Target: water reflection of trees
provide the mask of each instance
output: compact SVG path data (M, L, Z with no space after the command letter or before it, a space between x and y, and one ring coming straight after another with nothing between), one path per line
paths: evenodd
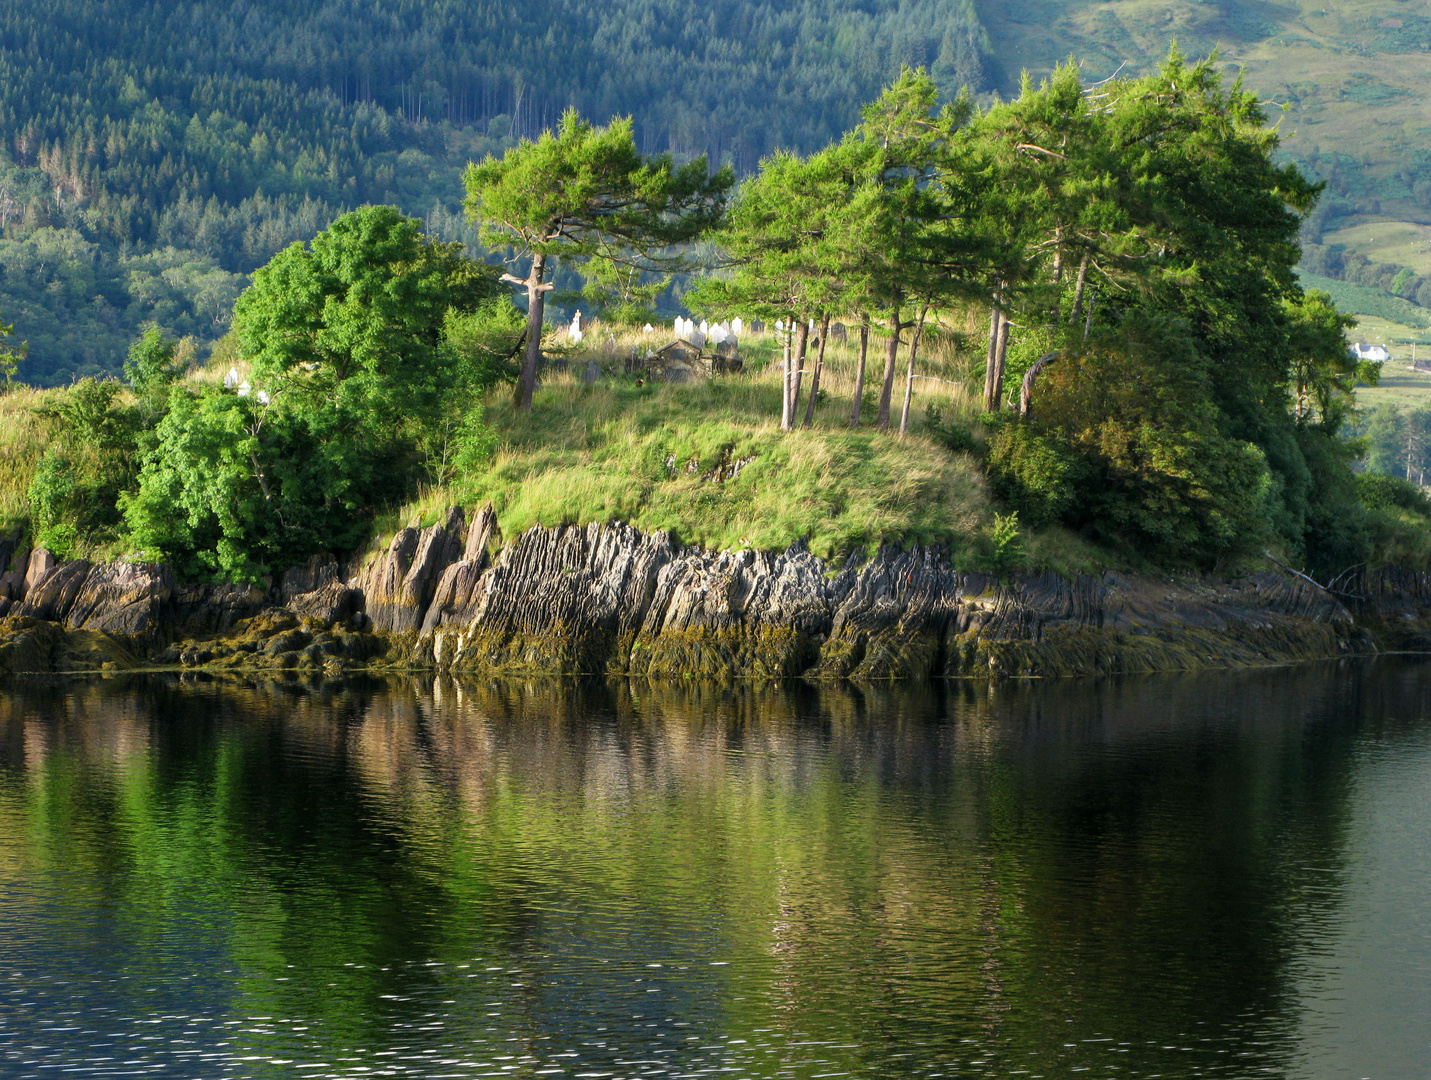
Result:
M0 838L2 880L59 874L76 903L102 899L129 913L129 932L163 937L161 914L191 900L194 883L231 922L227 945L252 1000L315 1011L358 1036L375 1024L372 1004L409 960L499 955L530 973L518 1000L530 1036L581 1023L583 996L612 992L581 965L615 939L663 964L733 962L687 979L683 1008L731 1028L846 1034L845 1066L905 1044L923 1060L969 1059L968 1040L1006 1065L1033 1059L1046 1069L1093 1051L1078 1040L1101 1036L1132 1044L1116 1062L1125 1067L1167 1067L1166 1045L1190 1045L1194 1021L1218 1035L1204 1054L1239 1052L1238 1070L1279 1067L1295 1010L1290 981L1300 950L1337 919L1336 895L1318 874L1341 863L1354 740L1393 717L1418 715L1427 672L1387 665L1080 683L863 687L410 681L321 685L143 680L21 686L0 700L0 823L23 823ZM291 963L336 975L324 993L274 986L273 973Z

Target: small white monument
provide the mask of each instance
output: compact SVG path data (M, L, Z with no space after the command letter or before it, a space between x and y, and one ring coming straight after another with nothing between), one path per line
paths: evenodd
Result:
M730 329L733 335L738 338L742 336L744 327L742 319L738 316L732 320Z
M223 380L223 387L226 389L234 389L240 381L240 377L235 367L231 367Z

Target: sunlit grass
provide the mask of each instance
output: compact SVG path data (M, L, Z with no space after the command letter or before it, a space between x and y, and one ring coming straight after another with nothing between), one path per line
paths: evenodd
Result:
M539 524L624 521L641 528L670 530L681 540L718 548L782 548L802 538L820 555L833 556L885 542L945 542L958 552L967 549L985 527L991 510L979 466L965 454L952 453L925 432L925 413L933 405L945 416L973 415L974 402L964 383L968 361L952 333L935 334L918 367L909 435L897 437L905 365L899 365L890 432L874 428L886 339L872 335L861 427L850 428L857 334L828 348L814 423L785 434L780 427L779 340L772 334L750 335L741 343L746 372L680 384L645 382L624 369L633 347L639 357L673 339L669 328L646 334L628 331L607 335L596 325L569 354L567 369L545 374L530 412L517 413L506 389L492 394L486 414L501 440L489 469L446 490L428 488L410 503L391 511L377 524L380 535L404 524L434 521L447 501L475 505L490 500L508 537ZM591 360L604 374L593 386L580 379ZM735 476L721 479L720 469L739 465Z

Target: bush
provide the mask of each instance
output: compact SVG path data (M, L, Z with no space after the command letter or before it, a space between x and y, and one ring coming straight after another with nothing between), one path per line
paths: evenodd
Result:
M1136 312L1114 331L1097 336L1079 349L1067 348L1045 372L1036 389L1032 419L1008 421L992 439L989 462L996 489L1031 524L1064 523L1091 536L1137 547L1148 559L1210 564L1222 557L1258 547L1265 539L1270 478L1265 456L1254 444L1223 435L1211 397L1208 365L1181 319Z
M1069 446L1054 436L1040 433L1027 424L1008 423L997 431L990 442L988 461L989 474L996 494L1034 527L1042 527L1065 519L1079 494L1079 483L1086 471L1087 463Z
M1026 553L1020 537L1018 512L1014 512L1006 515L994 514L991 533L992 547L990 558L991 570L1003 580L1008 574L1024 565L1026 561Z
M1357 492L1363 504L1371 510L1404 510L1431 520L1431 501L1424 488L1404 478L1380 473L1361 473L1356 476Z

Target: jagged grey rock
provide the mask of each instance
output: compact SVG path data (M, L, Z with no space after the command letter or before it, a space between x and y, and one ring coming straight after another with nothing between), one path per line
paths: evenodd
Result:
M168 567L157 563L133 563L114 562L97 564L89 568L66 614L66 628L96 630L118 636L150 635L160 628L174 593L174 578Z
M322 589L326 586L339 580L339 567L336 558L330 554L313 555L306 563L291 567L284 572L280 585L280 594L284 603L288 604L297 596Z
M40 583L56 567L56 560L53 554L44 548L36 548L31 551L25 572L21 598Z
M28 586L25 598L16 611L19 616L29 616L59 623L65 622L72 606L82 587L91 567L89 560L71 560L55 565L48 551L36 549L30 559L30 569L35 571L38 555L50 556L51 568L37 575ZM45 562L42 558L38 563L42 568Z
M488 502L478 513L470 526L461 559L449 565L442 571L423 619L421 632L427 634L445 623L470 621L469 612L473 592L477 582L488 561L488 545L501 537L492 503Z
M301 617L329 624L350 619L362 609L363 595L359 590L336 580L332 580L318 588L296 594L287 601L286 607Z
M388 634L418 631L444 570L457 559L462 550L464 515L461 507L452 507L445 520L420 531L410 528L400 530L387 550L365 567L354 585L362 591L367 615L374 630Z
M810 674L874 679L976 674L1059 674L1249 663L1345 651L1353 618L1339 599L1289 575L1270 572L1230 583L1162 582L1113 574L1065 579L1053 574L1019 575L1008 581L956 568L940 546L883 547L867 562L855 555L832 569L800 543L783 552L717 552L677 544L668 534L612 525L533 527L500 553L488 571L466 559L449 567L422 622L422 639L407 659L444 666L514 672L618 672L665 677Z

